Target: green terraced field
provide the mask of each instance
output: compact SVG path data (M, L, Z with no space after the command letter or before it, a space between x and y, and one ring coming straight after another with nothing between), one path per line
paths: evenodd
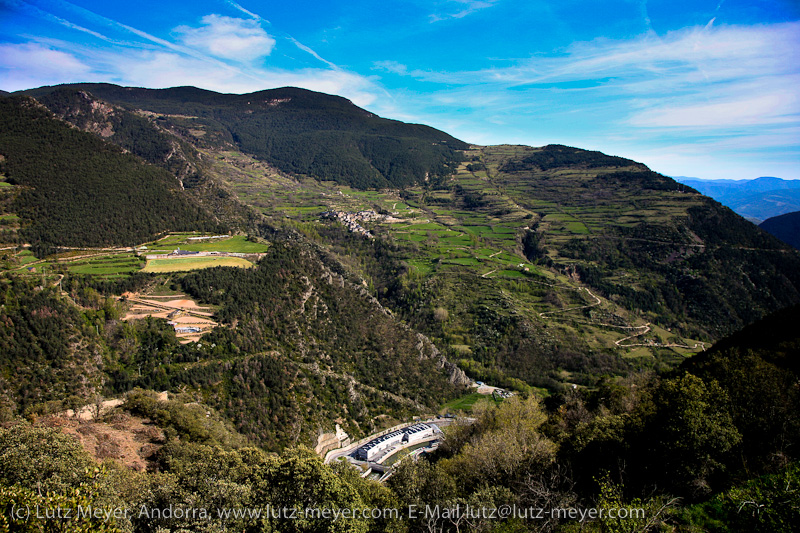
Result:
M198 237L198 234L182 234L178 235L172 235L162 240L147 245L148 251L162 251L167 250L171 251L177 248L188 251L215 251L233 253L263 253L267 251L268 245L261 243L248 241L245 236L239 235L223 238L219 238L204 240L192 240L191 237Z
M324 246L322 227L341 223L320 218L322 212L330 209L352 213L367 210L392 214L403 222L363 222L364 227L387 237L397 245L397 254L421 286L436 287L424 296L450 312L441 330L443 345L460 345L468 358L487 357L473 349L475 331L487 326L475 322L474 310L485 308L498 316L525 316L542 338L593 338L588 344L568 350L624 353L626 358L648 357L663 360L679 356L682 349L621 349L613 343L626 336L623 330L606 330L592 326L609 320L624 324L643 324L641 309L603 298L600 305L580 289L585 286L575 273L575 268L598 265L585 257L582 246L590 249L597 243L621 243L623 232L651 224L672 224L672 220L686 218L688 209L700 204L696 197L665 191L644 190L636 187L620 187L602 197L596 194L599 189L611 190L594 180L613 180L616 172L642 169L638 168L574 167L507 171L505 164L541 153L542 149L517 146L495 146L467 151L467 159L477 158L487 169L471 173L464 162L456 175L436 187L416 186L402 190L356 190L329 182L285 177L251 159L228 153L223 157L237 159L242 171L228 170L223 178L243 201L254 206L281 225L295 228ZM541 236L541 261L561 264L557 270L523 256L527 227ZM616 281L631 290L644 292L655 280L620 271ZM184 250L244 251L210 244L182 244ZM169 249L179 241L173 238L152 249ZM559 379L580 379L571 371L564 371ZM230 242L249 246L240 238ZM506 380L502 372L491 379ZM580 327L589 333L578 335Z
M66 263L69 271L73 273L105 277L114 276L120 276L132 273L142 269L144 265L143 261L132 254L126 254L124 255L112 255Z

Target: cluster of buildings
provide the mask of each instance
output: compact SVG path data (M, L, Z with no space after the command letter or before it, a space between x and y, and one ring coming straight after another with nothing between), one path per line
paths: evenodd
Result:
M383 220L386 217L372 210L360 211L356 213L350 213L342 211L330 210L322 214L322 217L337 220L346 226L351 232L358 233L370 238L374 238L370 231L361 226L359 222L367 222Z
M376 438L364 444L356 450L355 457L360 460L371 461L381 456L392 447L399 445L412 444L424 440L433 436L435 432L434 426L424 423L417 423L400 430L393 431Z

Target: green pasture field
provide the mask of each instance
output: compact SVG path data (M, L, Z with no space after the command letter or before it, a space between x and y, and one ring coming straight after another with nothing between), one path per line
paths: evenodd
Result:
M471 257L462 258L442 259L440 263L449 264L455 264L465 266L477 266L481 264L477 259Z
M260 243L247 241L246 236L240 235L224 238L201 240L202 241L187 240L187 237L202 236L193 234L191 235L184 235L179 239L168 238L148 246L148 250L153 251L173 250L177 248L188 251L214 251L234 253L262 253L268 251L268 245Z
M526 273L518 270L509 270L501 270L495 273L495 275L516 278L527 278Z
M502 400L497 400L491 395L478 394L477 392L468 394L444 404L440 410L453 411L471 411L474 405L481 400L486 400L493 404L498 404L502 402Z
M16 254L16 258L19 264L23 266L38 261L34 254L29 250L23 250Z

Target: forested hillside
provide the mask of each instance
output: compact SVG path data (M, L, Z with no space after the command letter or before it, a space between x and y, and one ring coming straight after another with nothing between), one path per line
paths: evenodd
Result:
M42 407L50 403L72 407L86 404L95 394L102 392L104 346L91 320L78 309L57 295L55 289L36 290L28 281L3 279L3 293L0 314L0 415L5 420L27 412L36 406Z
M62 88L43 95L38 100L58 117L117 146L149 163L160 167L172 174L188 196L220 223L231 228L252 229L258 224L258 216L236 200L235 196L210 172L208 159L188 139L195 139L183 128L170 129L163 122L101 101L84 91L73 88Z
M1 171L8 182L22 189L10 208L24 221L20 234L40 256L49 253L57 246L102 246L139 244L160 233L171 230L197 230L220 231L224 229L201 208L183 194L175 177L165 170L150 165L93 135L81 132L54 118L48 110L29 98L14 96L0 99L0 152L4 157Z

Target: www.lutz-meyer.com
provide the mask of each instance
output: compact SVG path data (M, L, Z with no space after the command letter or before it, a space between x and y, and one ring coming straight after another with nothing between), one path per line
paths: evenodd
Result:
M258 519L290 520L303 519L347 520L352 519L418 519L451 520L468 519L503 520L512 518L533 520L554 519L576 520L583 522L587 520L645 518L645 510L641 508L549 508L523 507L513 504L488 507L464 505L449 506L433 505L410 505L403 514L399 508L303 508L270 506L251 508L213 508L170 506L162 508L141 507L135 510L124 508L106 508L90 506L67 507L14 506L11 513L14 520L27 520L31 518L49 520L82 520L91 519L107 521L136 518L157 519L227 520Z

